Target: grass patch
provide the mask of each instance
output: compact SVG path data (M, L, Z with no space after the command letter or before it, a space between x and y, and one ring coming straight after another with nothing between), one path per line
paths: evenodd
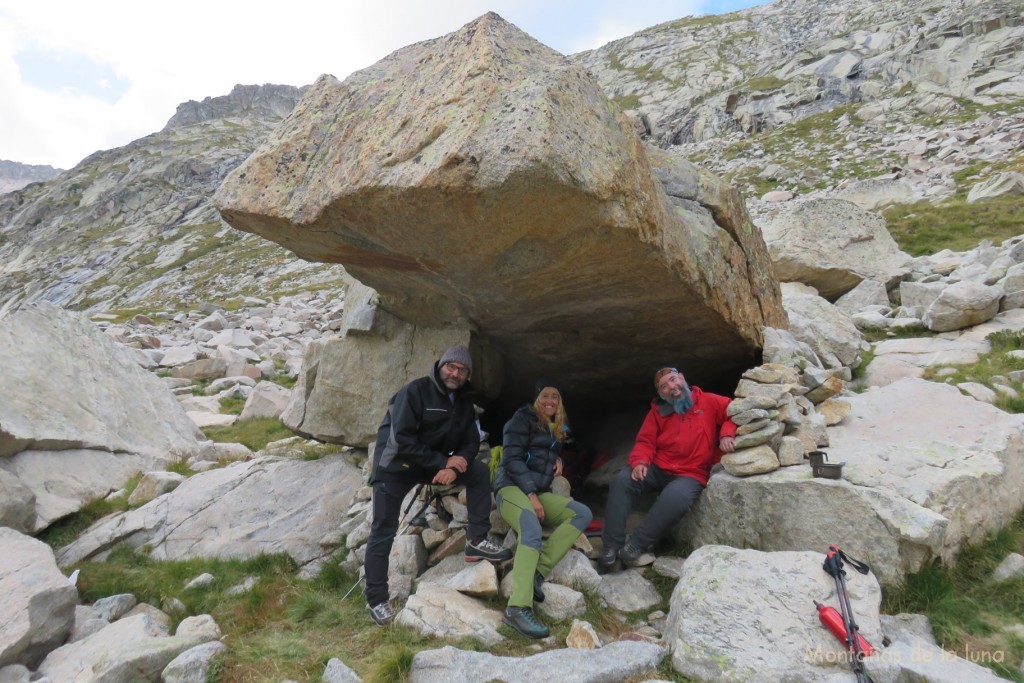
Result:
M145 315L151 317L150 309L140 308L134 308L130 309L117 309L104 312L108 315L116 316L112 319L100 321L102 322L117 325L123 324L132 321L136 315Z
M1010 552L1024 553L1024 512L1011 525L987 538L982 544L962 550L955 565L949 566L935 563L906 578L899 588L883 595L882 612L892 614L905 612L925 614L929 617L937 640L942 647L990 668L999 675L1014 681L1024 680L1018 666L1024 655L1024 641L1009 634L1003 628L1024 622L1024 577L997 584L992 578L992 572Z
M1006 330L989 334L986 339L991 345L991 351L980 356L977 362L969 365L953 364L931 366L925 370L923 377L928 380L953 384L968 382L981 383L997 392L996 406L1007 412L1024 414L1024 382L1009 380L1009 372L1024 370L1024 360L1007 355L1010 351L1024 350L1024 331L1012 331ZM1008 385L1020 395L1016 398L1002 393L995 389L996 384ZM999 383L993 380L999 378Z
M179 474L186 478L191 476L196 473L188 464L187 459L183 458L172 463L167 467L167 471Z
M890 233L904 251L914 256L929 255L946 248L956 251L964 251L975 248L982 240L989 239L997 244L1024 231L1024 201L1019 197L1002 197L969 205L964 198L958 198L937 204L922 203L895 206L883 211Z
M286 374L279 374L269 380L287 389L293 389L298 380L297 377L292 377Z
M761 76L752 78L743 83L739 88L743 88L756 91L768 91L780 89L787 84L787 81L783 80L771 75Z
M255 452L264 448L267 443L294 436L293 432L283 425L278 418L258 418L250 420L240 421L227 427L209 428L203 430L207 437L216 442L242 443Z
M274 362L274 366L277 374L269 380L287 389L292 389L298 381L298 377L292 377L287 374L286 364L285 360L277 359Z
M245 407L246 399L242 397L225 397L220 399L220 412L224 414L229 414L240 415Z
M862 330L861 332L864 339L872 343L877 342L894 339L921 338L938 336L937 332L929 330L922 324L921 326L911 327L906 327L895 329L876 329ZM858 367L864 367L864 362Z
M612 98L612 101L623 111L635 110L639 108L640 104L640 96L633 94L630 95L616 96Z
M861 353L859 364L851 369L853 383L857 383L866 377L868 367L874 359L876 355L873 348Z

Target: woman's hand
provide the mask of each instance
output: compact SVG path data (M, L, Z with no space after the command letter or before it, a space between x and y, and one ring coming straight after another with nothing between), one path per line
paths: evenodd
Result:
M556 458L553 473L555 477L562 476L563 466L562 460L560 458Z
M648 465L645 463L640 463L633 468L631 476L633 480L638 481L643 481L648 473Z
M544 519L544 509L536 493L530 493L529 496L530 501L532 504L536 515L542 523Z
M722 436L719 441L719 445L721 449L724 453L729 453L734 452L735 448L735 441L734 437L730 436Z

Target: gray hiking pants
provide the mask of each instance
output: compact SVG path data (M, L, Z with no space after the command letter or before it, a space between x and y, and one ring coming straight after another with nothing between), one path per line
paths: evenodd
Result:
M626 522L632 507L634 497L647 492L660 491L656 500L639 526L633 531L630 542L642 550L648 550L674 526L692 506L705 487L697 480L688 476L672 476L651 463L644 481L634 481L631 476L631 470L628 466L619 471L611 484L605 512L605 524L602 536L605 547L621 548L625 543Z

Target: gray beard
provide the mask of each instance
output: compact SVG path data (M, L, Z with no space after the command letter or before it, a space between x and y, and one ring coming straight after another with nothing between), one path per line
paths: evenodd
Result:
M684 393L678 399L670 399L669 403L673 409L678 414L684 414L692 408L693 406L692 392L688 386L684 385Z

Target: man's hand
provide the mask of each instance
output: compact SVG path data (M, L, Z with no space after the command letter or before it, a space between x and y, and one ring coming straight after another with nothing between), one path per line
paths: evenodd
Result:
M637 465L633 468L631 476L633 480L638 481L643 481L648 473L648 464L642 463Z
M557 477L562 475L563 468L563 464L561 458L557 458L554 465L553 476Z
M530 493L529 496L530 501L532 504L536 515L542 523L544 519L544 509L536 493Z
M446 467L455 470L456 472L465 473L468 467L468 462L464 457L457 455L452 455L447 460Z
M735 449L735 441L734 437L730 436L722 436L719 442L719 446L724 453L732 453Z
M433 478L431 484L448 485L453 483L456 478L456 474L454 470L447 468L438 471Z

